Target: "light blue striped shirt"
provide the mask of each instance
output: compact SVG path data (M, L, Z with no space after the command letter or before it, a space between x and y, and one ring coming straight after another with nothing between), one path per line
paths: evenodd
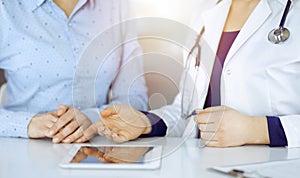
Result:
M93 121L100 119L95 113L110 103L131 103L136 109L144 110L147 106L147 92L143 75L143 63L140 57L142 52L136 40L127 43L121 44L119 48L105 58L104 62L95 62L102 65L97 70L97 78L84 74L84 78L76 77L75 73L78 68L77 64L93 39L114 24L118 24L126 19L127 6L125 0L80 0L68 19L64 13L52 0L0 0L0 67L5 70L5 74L7 81L7 100L0 110L0 136L27 137L27 127L32 117L36 114L54 111L59 103L77 107ZM92 56L96 60L104 60L97 57L97 50L104 51L106 44L101 44ZM82 82L78 85L74 85L74 79L79 79L91 80ZM122 31L118 35L122 38L128 34ZM91 94L86 88L93 88L95 92ZM122 68L129 68L130 65L130 72L122 71ZM115 36L111 36L108 40L114 41ZM95 84L89 87L84 82ZM74 96L79 103L74 105ZM110 99L108 101L110 90L112 90ZM130 31L131 36L136 33ZM129 62L135 58L134 62ZM124 67L125 64L131 64ZM93 66L89 64L85 66Z

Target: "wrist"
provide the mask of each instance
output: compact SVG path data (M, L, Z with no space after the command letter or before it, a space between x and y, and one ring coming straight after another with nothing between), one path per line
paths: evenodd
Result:
M142 119L143 120L145 124L145 128L142 134L147 134L151 133L152 129L151 121L150 120L147 116L147 115L139 111Z
M251 117L250 119L248 136L247 139L247 144L269 144L270 142L269 138L268 127L267 118L265 117Z
M34 138L34 133L32 133L34 129L33 126L34 128L33 123L34 125L34 120L38 115L38 114L34 116L30 119L30 120L27 126L27 134L28 138Z

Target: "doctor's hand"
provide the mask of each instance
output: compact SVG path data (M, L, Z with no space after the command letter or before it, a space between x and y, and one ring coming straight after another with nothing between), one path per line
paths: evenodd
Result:
M31 138L38 138L51 137L48 133L50 128L51 128L58 119L58 118L55 112L51 113L38 114L33 117L28 126L28 137Z
M198 125L201 134L201 138L204 142L206 146L217 147L226 147L239 146L247 144L269 144L268 126L266 117L251 117L243 114L235 110L225 106L214 107L208 108L198 113L195 119Z
M149 120L147 116L128 105L120 104L115 104L108 107L100 112L102 118L98 121L92 125L84 132L84 136L77 141L80 142L84 142L91 138L97 131L100 136L105 136L109 139L114 141L120 143L138 138L142 134L146 134L150 133L152 128Z
M59 143L61 142L66 143L70 143L74 142L83 135L83 131L91 125L91 121L81 112L77 109L76 108L64 105L59 105L56 112L59 118L55 124L51 127L48 134L52 137L53 137L53 143Z

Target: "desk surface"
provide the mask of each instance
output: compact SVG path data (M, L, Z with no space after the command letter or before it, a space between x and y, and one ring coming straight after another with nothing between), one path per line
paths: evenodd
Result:
M192 139L185 141L178 138L154 138L142 139L126 144L159 144L164 146L164 149L161 168L156 170L71 170L59 168L59 164L64 156L72 146L64 144L52 144L50 140L33 140L10 138L0 138L0 178L19 178L23 177L38 178L58 178L62 177L79 178L91 178L96 177L107 178L113 178L117 177L126 178L156 177L163 178L181 178L186 177L190 178L199 177L211 177L209 178L230 177L208 169L213 166L229 165L271 161L300 158L300 149L270 148L267 146L247 146L231 148L198 148L198 139ZM97 137L91 141L97 144L114 144L106 140L105 138Z

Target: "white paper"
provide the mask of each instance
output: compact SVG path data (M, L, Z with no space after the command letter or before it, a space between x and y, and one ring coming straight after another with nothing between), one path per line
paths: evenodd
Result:
M218 167L218 166L212 168L212 169L225 173L229 174L230 171L235 170L240 170L245 172L244 176L254 178L266 177L277 178L292 178L299 177L300 173L300 159L291 159L293 160L276 161L272 162L268 162L253 164L240 165L230 166L222 166Z

